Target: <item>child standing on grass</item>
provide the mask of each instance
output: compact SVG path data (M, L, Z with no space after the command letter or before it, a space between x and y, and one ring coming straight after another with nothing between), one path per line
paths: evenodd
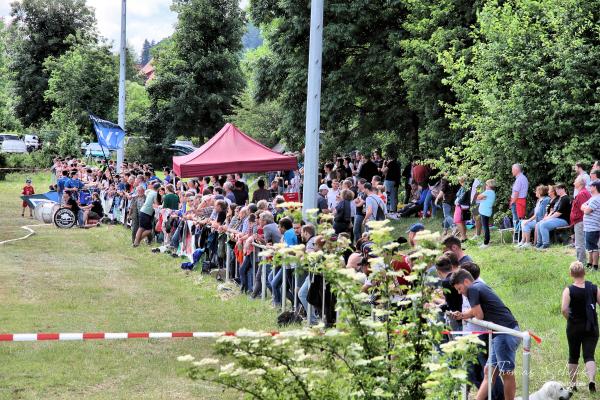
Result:
M34 188L33 188L31 179L27 179L26 181L26 185L24 186L22 191L22 195L27 196L29 196L35 194ZM22 217L24 217L25 211L25 209L29 207L29 211L31 219L33 217L32 212L33 211L26 201L22 201Z
M477 200L480 201L479 206L479 212L481 220L482 227L484 232L484 242L481 248L485 248L489 246L490 238L490 228L489 226L491 218L493 214L493 207L495 203L496 198L495 189L496 184L494 179L486 180L486 190L482 193L477 196Z

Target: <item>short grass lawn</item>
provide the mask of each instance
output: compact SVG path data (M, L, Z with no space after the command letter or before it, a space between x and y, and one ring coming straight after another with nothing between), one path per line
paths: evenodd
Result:
M274 329L276 312L263 302L250 300L243 296L222 300L212 278L180 272L178 261L166 256L150 254L148 246L131 249L129 239L130 232L120 226L105 226L89 230L59 230L51 226L34 228L37 234L26 240L0 245L0 333L109 331L113 332L195 330L221 331L246 327L252 329ZM120 341L0 343L0 399L183 399L196 398L209 399L240 398L237 394L204 384L194 383L187 379L175 359L179 355L190 353L200 357L211 354L211 341L195 339L161 340L142 340ZM482 268L482 278L495 289L514 313L523 329L528 329L543 337L543 343L532 347L532 388L538 388L547 380L567 381L565 322L560 313L561 290L568 284L568 266L575 256L573 250L565 247L553 247L548 252L517 251L510 245L500 245L498 233L493 232L491 248L479 249L477 240L466 244L467 251ZM0 241L21 236L25 233L19 226L39 223L20 216L20 193L26 175L13 174L0 184ZM47 174L32 175L36 191L43 192L50 182ZM398 232L403 233L415 219L394 222ZM426 222L428 229L440 229L440 219ZM591 273L589 279L598 284L599 274ZM576 398L586 399L586 390L580 390Z
M66 332L209 331L233 330L244 327L252 329L275 329L276 312L263 302L238 296L222 301L215 281L198 273L186 274L179 269L179 261L165 255L151 255L148 245L132 249L129 240L130 232L121 226L105 226L88 230L59 230L50 225L33 229L38 233L26 240L0 245L0 333ZM222 388L191 382L183 373L181 364L176 361L177 356L190 353L201 357L210 355L212 341L195 339L157 340L136 339L124 341L51 342L0 343L0 399L207 399L240 398L236 393L223 393ZM6 181L0 183L0 241L25 235L20 225L40 223L20 216L20 192L25 175L9 175ZM32 175L36 192L43 192L49 185L48 175Z

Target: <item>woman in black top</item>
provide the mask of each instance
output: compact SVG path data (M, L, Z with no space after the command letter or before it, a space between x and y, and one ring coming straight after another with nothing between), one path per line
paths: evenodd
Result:
M576 261L570 265L570 275L573 279L573 284L563 290L561 311L567 322L566 331L569 349L568 367L572 389L576 391L576 378L581 349L582 350L586 374L589 380L589 392L596 392L595 378L596 366L594 355L599 336L596 309L596 304L600 304L600 295L597 286L585 280L585 269L582 263Z
M354 198L354 194L351 190L343 189L339 196L342 198L338 203L335 209L335 215L333 225L336 234L344 232L351 233L351 223L352 219L351 212L351 203Z

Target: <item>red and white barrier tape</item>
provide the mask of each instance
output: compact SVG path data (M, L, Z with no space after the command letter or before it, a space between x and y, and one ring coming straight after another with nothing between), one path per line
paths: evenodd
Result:
M482 331L442 331L443 336L444 335L475 335L492 334L496 335L501 334L510 334L508 335L512 334L508 332ZM530 331L528 331L528 332L531 337L536 343L541 344L542 340L541 337L538 336Z
M257 332L155 332L133 332L125 333L94 332L90 333L40 333L18 334L0 334L0 341L24 342L25 341L71 341L96 340L142 339L191 338L216 338L226 336L253 337L265 337L265 333ZM281 334L285 335L285 332L281 333L276 331L267 333L272 336L276 336Z
M32 333L10 334L0 334L0 342L19 342L42 341L73 341L96 340L149 339L193 338L217 338L225 336L240 337L250 337L287 336L295 336L295 331L283 332L274 331L268 332L260 332L246 331L242 330L237 332L233 331L217 332L124 332L120 333L100 332L74 333ZM476 335L489 334L497 334L501 332L485 331L441 331L445 335L467 335L472 334ZM541 343L541 338L529 332L531 336L536 342Z

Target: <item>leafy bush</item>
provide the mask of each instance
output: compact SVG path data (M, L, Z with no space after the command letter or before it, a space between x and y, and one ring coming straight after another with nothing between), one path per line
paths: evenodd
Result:
M342 238L333 241L333 231L329 224L321 225L319 230L325 240L323 250L306 254L303 245L291 247L278 247L272 254L274 265L296 264L300 268L323 275L336 295L338 316L335 329L326 329L322 326L289 331L273 336L268 332L239 331L237 337L223 336L217 341L216 352L222 359L207 358L196 362L191 355L179 357L180 361L192 362L187 371L191 378L220 384L259 399L350 399L354 398L437 399L454 399L466 377L464 366L469 354L480 341L474 337L464 337L442 344L442 331L445 325L439 321L439 310L430 304L435 290L430 284L434 279L427 274L426 269L440 252L438 243L439 235L425 232L418 236L419 248L410 257L412 261L412 273L405 277L411 285L399 285L397 279L405 273L391 268L392 261L400 259L397 243L391 241L391 228L383 221L370 223L374 258L370 258L371 272L369 278L373 285L366 294L361 290L366 276L351 269L344 268L342 254L349 243Z
M14 154L8 154L6 157L6 168L49 168L52 163L53 154L50 152L41 150L30 153Z

